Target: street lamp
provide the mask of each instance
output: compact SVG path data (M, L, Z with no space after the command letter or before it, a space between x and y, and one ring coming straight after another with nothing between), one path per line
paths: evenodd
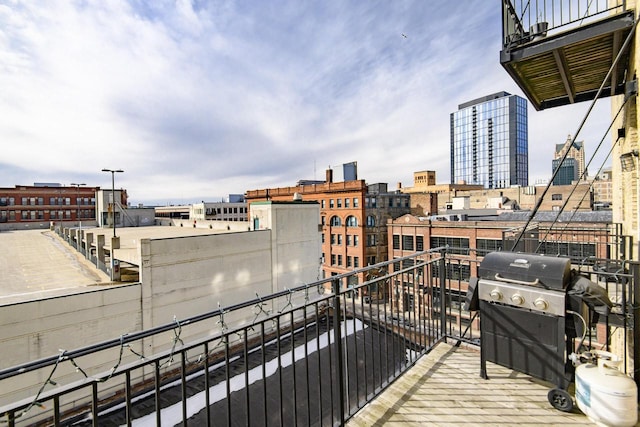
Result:
M115 239L116 235L116 226L115 205L115 194L114 177L115 173L120 173L124 172L124 171L120 169L116 170L108 169L105 168L101 170L104 172L110 172L112 176L112 209L113 231L113 236Z
M84 186L87 184L83 183L72 183L69 185L74 186L76 186L77 190L76 205L77 203L77 218L79 222L79 226L80 230L82 229L80 213L79 190L80 186Z

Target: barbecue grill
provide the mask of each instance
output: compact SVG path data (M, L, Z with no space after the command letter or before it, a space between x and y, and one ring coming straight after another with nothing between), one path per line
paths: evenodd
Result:
M567 356L573 339L582 332L583 326L573 317L567 320L567 310L580 311L582 305L580 298L569 294L574 279L570 259L540 255L508 252L493 252L486 255L480 264L478 278L471 283L467 298L467 307L480 310L481 350L481 377L488 378L485 362L489 361L552 383L558 387L549 393L549 401L558 409L570 411L574 403L566 390L574 375L574 368Z

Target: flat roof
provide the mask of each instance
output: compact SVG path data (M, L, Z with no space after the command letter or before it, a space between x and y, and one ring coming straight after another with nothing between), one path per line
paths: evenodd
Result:
M109 276L99 269L52 231L47 229L0 231L0 247L6 248L0 252L0 306L10 304L96 290L96 286L111 284ZM120 238L120 249L115 250L115 257L126 262L136 252L139 239L157 239L238 232L234 229L228 230L172 226L118 227L115 231ZM86 231L105 235L105 248L110 249L113 230L109 228L82 228ZM127 286L132 283L122 283Z

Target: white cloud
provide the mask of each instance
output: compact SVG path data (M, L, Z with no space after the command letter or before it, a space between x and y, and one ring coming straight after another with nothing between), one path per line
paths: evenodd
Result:
M501 8L491 2L473 2L474 13L468 13L469 3L443 1L376 1L278 2L90 1L79 3L52 0L40 4L12 3L0 7L0 133L3 149L0 164L0 186L46 181L66 183L79 179L93 185L109 185L103 167L125 169L117 184L127 188L132 201L206 200L252 189L294 184L300 178L323 178L325 167L358 160L359 177L371 182L411 185L413 171L435 169L441 182L449 180L449 115L459 103L502 90L521 93L499 64ZM578 127L584 105L540 113L530 110L529 123L531 180L549 175L553 146ZM585 129L587 150L601 126Z

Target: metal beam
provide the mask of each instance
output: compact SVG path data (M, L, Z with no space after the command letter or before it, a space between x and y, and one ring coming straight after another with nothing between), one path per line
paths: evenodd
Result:
M566 91L569 103L573 104L575 101L575 93L573 83L569 74L565 56L563 50L559 49L553 49L553 55L556 63L557 69L559 73Z

